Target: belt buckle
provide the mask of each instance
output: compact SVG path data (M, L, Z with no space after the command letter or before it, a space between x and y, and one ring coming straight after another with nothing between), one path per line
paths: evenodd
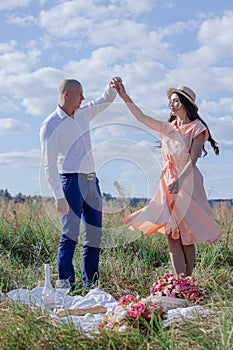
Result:
M95 179L95 173L91 173L87 174L87 180L90 181Z

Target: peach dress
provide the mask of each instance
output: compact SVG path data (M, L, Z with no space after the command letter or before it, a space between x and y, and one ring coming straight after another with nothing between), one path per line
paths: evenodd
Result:
M138 229L148 235L156 232L166 234L172 233L172 237L175 239L181 238L182 245L188 245L207 241L210 243L217 241L223 232L221 227L215 221L212 216L203 184L203 176L195 165L193 170L189 173L183 182L181 188L177 194L170 194L167 189L168 185L176 179L184 168L190 158L190 152L192 145L192 140L199 134L203 132L205 142L208 138L208 132L203 123L199 119L189 123L178 126L176 121L171 122L163 122L163 127L160 136L162 144L163 165L160 180L159 188L148 205L121 220L132 230Z

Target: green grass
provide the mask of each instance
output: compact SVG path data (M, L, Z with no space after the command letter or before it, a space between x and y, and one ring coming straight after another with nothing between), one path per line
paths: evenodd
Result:
M86 336L70 325L58 324L41 310L3 300L0 301L0 350L34 349L114 349L118 350L181 349L218 349L233 350L233 248L232 225L233 219L232 210L223 207L213 213L215 218L224 229L224 234L219 242L212 245L205 243L197 245L197 254L194 275L205 288L208 298L205 306L216 312L213 317L194 319L175 325L168 329L161 326L157 330L149 328L147 334L142 334L136 329L126 333L101 331L103 332ZM15 288L34 288L44 277L43 263L51 263L52 284L57 278L57 247L60 235L59 219L53 211L53 203L47 201L45 206L42 202L29 202L22 204L1 201L0 206L0 291L5 293ZM121 217L134 209L127 207L123 212L117 211L104 215L104 223L105 239L101 253L100 264L100 288L111 294L117 299L123 294L130 293L137 293L143 297L149 295L150 286L154 282L156 277L172 270L169 258L166 237L161 235L153 235L146 237L140 234L133 236L128 236L124 228L119 228ZM76 250L74 261L79 292L83 295L81 281L81 243Z

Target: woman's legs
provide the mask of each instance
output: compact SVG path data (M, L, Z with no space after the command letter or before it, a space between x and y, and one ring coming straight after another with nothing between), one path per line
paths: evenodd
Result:
M173 267L174 270L176 274L183 274L186 276L190 276L192 273L194 264L195 256L195 249L194 244L193 244L186 246L182 245L180 237L179 239L173 239L170 233L168 236L168 241L170 253L170 257Z
M194 265L195 257L195 248L194 244L190 244L192 245L182 245L186 262L186 276L191 276L192 274L193 269Z
M178 239L173 239L170 233L168 236L168 241L170 254L170 258L173 266L174 272L177 274L182 274L182 273L186 275L186 263L184 254L181 243L180 238Z

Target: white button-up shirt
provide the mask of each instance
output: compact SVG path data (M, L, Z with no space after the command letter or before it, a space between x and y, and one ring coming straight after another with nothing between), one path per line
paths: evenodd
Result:
M74 118L69 117L58 105L56 110L44 120L40 132L40 138L42 150L42 165L45 171L45 176L51 188L56 199L64 198L64 195L60 179L60 174L65 173L89 173L94 171L94 163L92 151L89 125L90 121L99 113L108 107L109 105L114 99L116 95L116 91L108 84L105 89L102 95L94 101L89 102L79 109L75 110Z

